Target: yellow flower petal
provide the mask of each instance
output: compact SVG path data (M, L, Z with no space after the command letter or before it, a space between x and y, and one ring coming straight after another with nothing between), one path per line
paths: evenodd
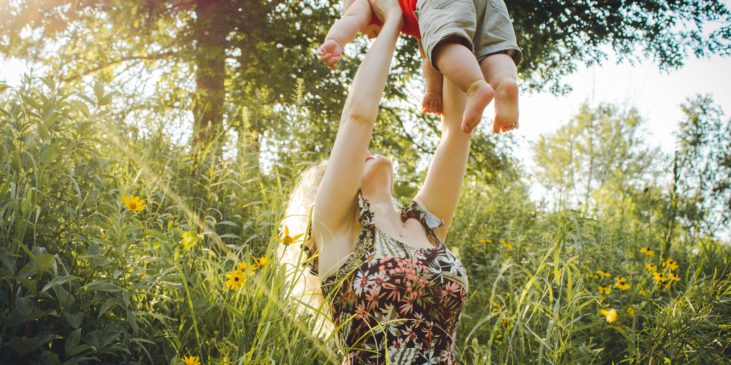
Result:
M146 208L145 202L138 196L122 196L123 203L127 209L135 213L138 213L142 211Z
M618 316L617 311L614 309L606 310L602 309L601 311L600 309L600 315L604 317L608 323L611 323L616 321Z
M607 278L611 278L612 276L611 274L600 269L596 271L597 274L603 277Z
M652 257L655 255L655 251L647 247L644 247L640 249L640 252L645 255Z
M504 240L500 240L500 242L499 243L505 247L507 249L511 249L514 247L510 243Z
M228 280L226 281L225 285L227 289L235 290L243 286L245 278L244 274L236 270L230 272L225 275Z
M678 264L673 259L669 258L663 263L663 265L664 267L670 270L675 270L678 268Z
M615 282L614 287L619 289L622 290L626 290L630 289L630 286L623 277L615 277Z
M290 236L288 227L285 224L284 229L284 234L282 238L278 238L278 239L282 244L289 245L294 243L298 241L303 235L304 234L298 234L293 237Z
M263 256L264 257L253 257L256 266L261 268L269 264L272 261L268 258Z
M181 358L181 362L182 361L184 365L200 365L200 361L198 356L188 356Z

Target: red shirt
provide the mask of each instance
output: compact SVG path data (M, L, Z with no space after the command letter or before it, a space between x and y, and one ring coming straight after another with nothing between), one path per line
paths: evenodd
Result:
M414 13L416 9L417 1L419 0L398 0L403 13L403 25L401 31L401 33L412 36L420 41L421 37L417 19ZM370 24L383 25L383 23L377 18L376 14L372 10L372 18Z

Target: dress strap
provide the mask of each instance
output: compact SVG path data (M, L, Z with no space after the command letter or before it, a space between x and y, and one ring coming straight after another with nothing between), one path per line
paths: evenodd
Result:
M416 219L423 225L426 230L430 240L434 241L438 240L434 230L435 229L443 225L443 221L441 219L414 200L413 199L409 205L402 209L401 214L401 220L404 222L410 218Z
M374 215L370 207L370 202L364 198L360 189L358 189L357 193L357 197L359 209L359 222L362 227L371 229L375 227L375 224L373 223Z

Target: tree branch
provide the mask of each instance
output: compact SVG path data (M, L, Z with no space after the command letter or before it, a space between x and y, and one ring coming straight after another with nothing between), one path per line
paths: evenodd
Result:
M108 68L125 62L132 61L155 60L177 56L177 52L170 51L156 54L146 55L141 56L137 55L124 57L96 67L87 70L72 76L62 79L62 81L67 82L73 81L85 76L101 71Z

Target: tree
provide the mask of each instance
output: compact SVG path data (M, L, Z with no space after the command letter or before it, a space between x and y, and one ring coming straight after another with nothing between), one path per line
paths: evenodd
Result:
M309 115L319 128L315 139L326 140L332 137L345 94L359 57L346 58L339 72L331 73L317 62L312 52L339 13L336 0L128 0L28 0L0 2L0 54L39 62L46 66L49 74L72 83L80 82L84 76L96 75L124 93L125 100L119 101L117 113L131 119L156 120L164 124L194 118L194 141L208 141L223 130L235 129L250 151L259 151L265 134L277 138L288 126L279 124L284 118L277 113L294 103L293 90L298 79L304 80L303 106L312 111ZM729 11L721 0L649 1L638 2L614 1L520 0L509 3L519 43L525 55L519 70L529 89L567 90L560 80L580 63L601 63L606 57L602 46L609 45L623 59L652 58L662 69L680 66L688 55L730 54ZM386 95L408 113L390 112L385 115L384 143L395 146L396 141L420 140L423 136L403 135L408 124L418 124L421 118L414 117L418 96L414 96L412 80L419 70L416 43L410 38L401 44ZM348 51L351 56L361 53L366 43L360 42ZM433 151L435 142L412 148ZM708 22L726 22L708 32ZM434 130L430 127L416 126L413 130ZM179 129L189 129L185 123Z
M335 10L321 1L263 0L237 1L232 0L120 1L97 0L78 1L32 0L20 2L2 2L0 11L6 15L0 22L0 53L41 63L49 74L73 84L80 82L84 76L95 75L123 92L127 98L119 107L119 114L132 114L142 109L159 115L177 111L192 112L195 121L193 142L209 142L227 123L233 126L243 104L253 111L260 105L290 102L289 93L298 77L326 79L326 72L308 52L324 35L326 26L335 17ZM317 88L310 88L311 98L328 101L334 94L338 99L346 87L334 82L320 82ZM254 129L260 134L264 128L253 124ZM179 113L174 113L170 119L180 118Z
M643 121L634 109L622 110L615 105L603 104L593 108L584 103L577 115L553 134L541 136L535 147L535 160L537 167L537 176L549 191L555 192L559 209L569 208L580 209L583 214L597 215L617 204L620 204L636 190L644 190L644 185L653 172L654 156L658 155L658 150L645 145L642 133Z
M694 235L720 238L720 234L729 234L731 218L731 119L724 120L724 114L720 107L714 103L710 95L698 95L689 99L681 106L686 118L681 121L677 149L675 154L672 193L672 208L673 218L680 218L682 225Z

